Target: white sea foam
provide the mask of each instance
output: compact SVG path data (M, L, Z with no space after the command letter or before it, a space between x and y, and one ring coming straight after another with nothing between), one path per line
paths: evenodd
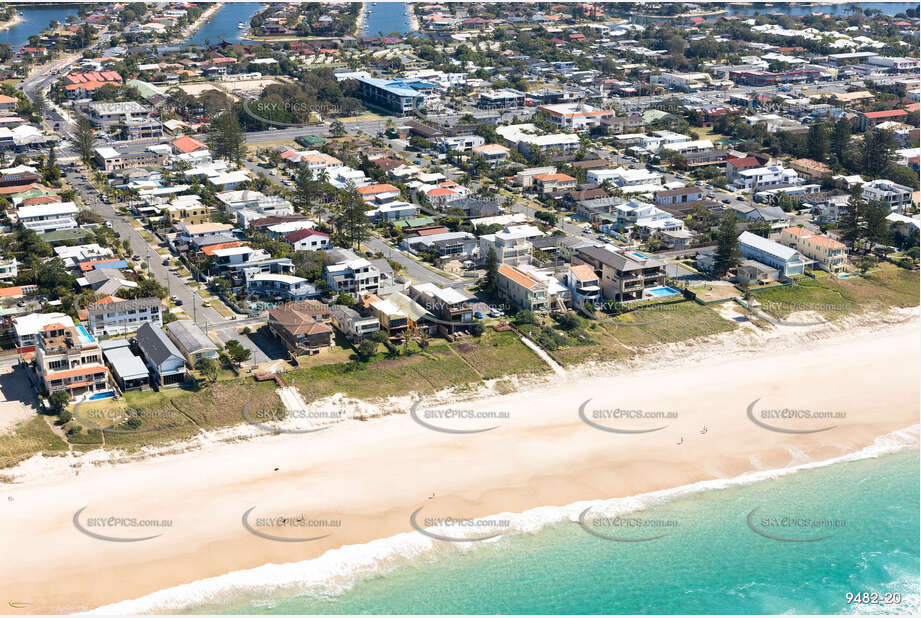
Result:
M480 543L454 543L435 540L418 532L411 532L375 540L366 544L345 546L327 552L317 558L294 563L278 564L271 563L252 569L237 571L162 590L137 599L119 602L94 609L89 614L129 614L161 612L214 603L223 605L233 598L262 597L287 592L316 591L332 595L341 594L362 579L383 574L405 564L422 562L475 549ZM552 524L568 521L577 521L584 510L591 507L594 515L616 516L687 495L745 485L778 478L804 470L824 467L839 463L872 458L919 446L921 425L914 425L877 438L870 446L852 453L823 461L812 461L779 469L753 471L731 478L709 480L625 498L583 501L563 506L548 506L533 508L521 513L499 513L489 518L511 521L510 533L532 533ZM443 534L458 535L457 528ZM482 542L497 542L502 536ZM435 533L438 528L427 528Z

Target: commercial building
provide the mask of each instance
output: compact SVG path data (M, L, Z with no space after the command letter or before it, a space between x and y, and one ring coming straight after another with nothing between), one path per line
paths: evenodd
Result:
M359 84L359 93L362 99L370 104L379 106L403 114L407 114L426 107L431 97L439 88L438 84L412 79L383 79L361 76L357 76L356 80Z

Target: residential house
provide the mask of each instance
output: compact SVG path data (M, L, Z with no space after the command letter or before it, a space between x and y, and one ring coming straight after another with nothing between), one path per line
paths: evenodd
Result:
M574 307L580 307L586 305L592 306L601 302L601 295L600 278L589 264L579 264L570 266L560 276L561 282L569 289L571 301Z
M497 282L497 288L500 293L511 301L520 309L534 311L548 311L550 307L547 285L518 268L502 263L499 268Z
M71 400L109 390L109 372L103 363L102 353L98 343L92 338L79 331L72 324L68 325L64 322L50 322L41 327L37 334L35 354L35 368L44 392L50 395L55 392L62 391L67 393Z
M294 355L316 354L332 346L333 331L329 323L331 319L330 308L323 303L315 300L306 300L301 302L289 303L269 310L268 327L273 334L280 339L290 353Z
M529 263L532 250L530 239L543 236L543 232L531 225L517 225L513 226L507 226L502 230L493 234L486 234L479 237L479 255L480 261L485 261L491 250L495 251L497 258L500 264L516 265Z
M807 260L797 250L746 231L739 236L739 246L744 256L776 269L786 277L803 274Z
M842 243L822 234L814 232L800 226L787 227L781 231L779 242L784 245L796 249L804 256L813 260L823 270L833 273L837 273L846 269L847 263L846 246Z
M574 265L588 264L600 278L602 294L604 298L619 302L642 299L647 289L664 285L665 279L665 263L659 259L645 256L636 252L628 253L615 252L601 247L587 246L575 249L572 259Z
M879 179L861 185L861 193L864 200L878 200L884 202L889 208L891 212L902 213L907 207L911 205L912 197L912 189L903 185L898 184L888 180Z
M329 235L312 229L302 229L286 234L283 238L297 251L309 251L326 250L329 245Z
M219 348L193 320L176 320L165 325L164 330L169 338L174 342L190 366L194 367L197 361L205 358L217 360L219 355Z
M354 344L372 335L376 332L380 330L380 324L377 318L372 316L363 316L355 310L349 307L339 304L330 306L331 322L333 326L343 333L347 340Z
M447 287L442 288L432 283L421 283L410 286L410 297L432 314L439 330L444 333L453 333L461 329L467 328L473 322L473 311L468 304L471 299L466 295L453 288Z
M287 301L300 301L319 296L319 291L304 278L286 274L264 273L260 272L246 276L246 293L251 295Z
M113 378L121 391L145 390L149 389L150 375L147 367L141 359L130 350L130 342L126 339L113 339L101 343L104 358L110 369Z
M90 333L96 336L103 336L124 335L136 331L144 324L150 324L157 328L162 325L161 300L155 297L132 299L124 299L113 296L107 296L86 307L87 327Z
M180 386L187 378L187 372L183 355L162 329L145 322L137 331L134 340L134 348L143 359L151 374L153 385L163 388Z

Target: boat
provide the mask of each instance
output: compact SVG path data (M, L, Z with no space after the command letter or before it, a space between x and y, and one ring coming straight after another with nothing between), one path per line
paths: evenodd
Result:
M244 29L248 28L248 24L247 24L244 22L238 22L238 29Z

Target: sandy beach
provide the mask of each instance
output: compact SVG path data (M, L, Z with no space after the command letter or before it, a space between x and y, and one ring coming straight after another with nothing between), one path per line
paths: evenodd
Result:
M4 31L14 27L15 26L24 21L24 19L20 13L14 11L12 18L6 22L0 23L0 31Z
M197 20L182 30L182 38L187 39L201 28L206 23L223 7L223 3L218 2L212 4L201 14Z
M523 392L455 404L450 408L491 417L451 421L428 415L426 404L416 409L416 417L431 426L468 431L496 426L491 431L459 434L428 430L407 414L340 423L316 433L274 435L242 442L214 444L197 451L114 465L81 468L77 477L64 458L47 458L42 467L22 463L17 483L0 489L0 509L5 523L0 538L6 554L17 558L0 566L0 587L5 598L31 604L26 611L45 613L84 610L240 569L310 559L331 549L412 531L410 514L424 506L427 516L470 517L625 496L833 458L867 447L879 436L919 423L919 325L916 317L898 324L789 345L772 346L762 353L721 356L716 348L705 363L690 353L617 375L570 375ZM317 528L258 528L274 537L323 538L306 542L280 542L245 530L242 517L252 508L252 518L300 515L327 523ZM792 409L833 412L834 420L766 420L759 411ZM605 421L604 410L637 410L666 416ZM775 427L822 432L783 434L755 423L746 412L755 399L756 418ZM155 520L159 527L122 525L111 517ZM116 539L156 538L125 543L91 537L92 533ZM608 429L643 430L647 433L615 433ZM580 406L595 426L580 419Z

